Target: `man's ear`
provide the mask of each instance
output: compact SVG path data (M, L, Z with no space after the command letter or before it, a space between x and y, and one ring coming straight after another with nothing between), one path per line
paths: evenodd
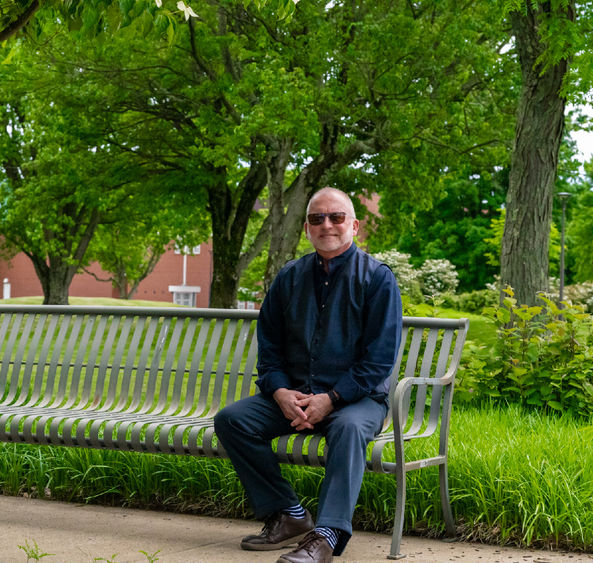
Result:
M359 221L358 219L354 219L352 229L353 227L353 236L356 236L358 232L359 228Z
M310 235L307 222L304 223L304 228L305 234L307 239L310 240Z

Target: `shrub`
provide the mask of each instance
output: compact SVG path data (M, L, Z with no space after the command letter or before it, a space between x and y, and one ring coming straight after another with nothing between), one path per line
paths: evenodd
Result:
M593 313L593 282L584 282L584 283L569 285L565 287L564 298L574 304L579 304L585 307L589 313Z
M407 295L412 303L420 303L424 300L429 300L434 297L446 294L454 294L459 282L457 273L453 264L445 259L434 260L430 259L426 260L420 269L415 269L410 263L410 255L393 249L388 251L375 254L375 258L389 265L395 274L402 294Z
M394 249L375 254L374 257L388 265L392 270L396 276L401 293L409 297L410 301L416 303L422 301L421 287L419 277L419 272L413 268L409 261L410 255L405 253L401 253Z
M445 259L427 259L420 268L420 273L422 292L425 297L437 296L446 293L454 293L459 283L458 275L453 264L449 261Z
M507 289L502 305L488 308L484 312L493 319L497 326L497 342L493 350L469 343L457 387L459 399L472 402L494 399L549 411L569 412L582 416L593 415L593 320L580 305L567 305L562 310L550 299L540 294L541 306L517 306L511 289Z
M481 313L485 307L494 306L498 301L498 291L491 289L485 289L481 290L476 290L459 294L446 293L441 295L443 307L463 311L470 313Z
M498 301L498 293L499 292L487 289L482 290L476 290L469 292L463 293L459 295L459 309L464 311L476 313L481 313L485 307L491 307L496 305Z

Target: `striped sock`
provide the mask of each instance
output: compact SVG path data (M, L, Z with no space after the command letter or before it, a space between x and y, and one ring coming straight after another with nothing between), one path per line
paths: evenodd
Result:
M338 536L335 530L329 527L316 527L315 530L316 533L325 537L332 550L335 549L338 540Z
M283 513L297 519L304 519L306 515L305 510L300 503L296 505L282 510Z

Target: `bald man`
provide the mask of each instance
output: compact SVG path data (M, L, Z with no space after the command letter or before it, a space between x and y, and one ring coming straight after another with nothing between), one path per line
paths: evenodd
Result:
M326 563L341 554L352 534L352 519L365 469L367 445L381 430L387 411L389 379L401 338L402 315L400 293L394 276L389 268L358 248L354 243L359 225L352 202L347 194L334 188L323 188L314 194L308 204L304 230L316 251L289 263L278 274L264 300L258 322L258 386L261 393L226 407L215 418L216 433L228 454L243 485L256 517L265 521L263 531L242 540L241 547L247 550L278 550L299 542L293 550L280 556L277 563ZM315 523L307 510L302 507L292 487L282 476L270 442L277 436L294 433L323 433L327 446L327 459Z

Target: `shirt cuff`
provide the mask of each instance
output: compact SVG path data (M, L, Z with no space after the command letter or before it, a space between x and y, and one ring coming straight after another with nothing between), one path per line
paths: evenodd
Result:
M265 376L257 378L256 383L262 393L266 395L273 395L276 390L282 388L290 389L291 387L290 378L284 372L274 372L268 373Z
M357 385L354 381L350 380L341 380L336 383L333 388L339 395L342 401L346 403L351 403L356 401L368 395L361 387Z

